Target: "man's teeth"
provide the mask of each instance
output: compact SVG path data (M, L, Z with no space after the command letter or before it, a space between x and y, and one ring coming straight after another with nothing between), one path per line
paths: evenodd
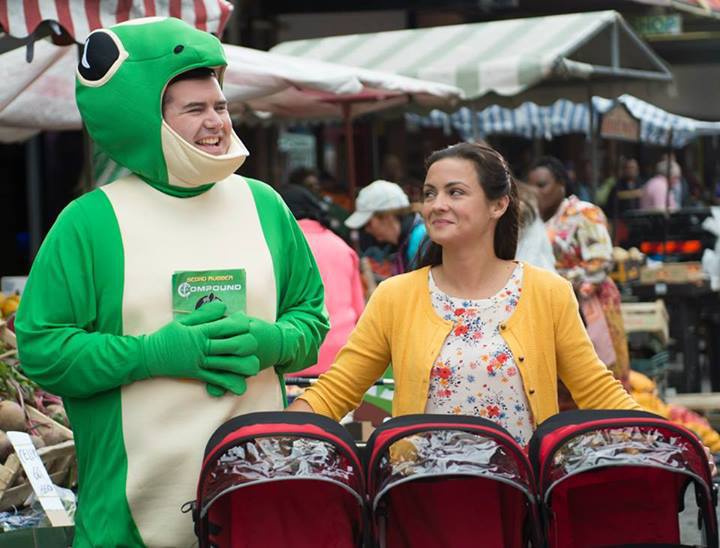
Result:
M201 145L215 145L219 144L220 140L218 137L207 137L209 138L204 138L197 141L196 142Z

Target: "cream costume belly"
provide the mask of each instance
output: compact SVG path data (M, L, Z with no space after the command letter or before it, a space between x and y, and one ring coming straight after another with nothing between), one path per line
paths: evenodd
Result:
M115 211L122 239L125 268L122 311L125 334L136 335L153 332L172 320L171 279L173 272L181 270L196 271L244 268L246 272L248 314L271 322L275 320L276 292L272 261L249 188L239 176L230 177L199 196L181 200L162 193L130 176L103 188ZM272 368L248 380L248 390L241 398L231 394L219 399L209 397L202 383L180 379L158 378L134 383L121 389L123 433L128 463L127 494L133 516L143 538L150 545L158 545L153 541L157 535L169 546L182 546L182 539L192 538L191 521L179 511L182 503L193 499L205 444L217 426L232 417L251 411L283 409L283 402L278 377Z

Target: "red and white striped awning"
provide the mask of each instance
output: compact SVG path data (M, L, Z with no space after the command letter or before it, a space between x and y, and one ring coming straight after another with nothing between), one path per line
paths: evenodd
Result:
M24 38L32 34L43 21L56 21L77 43L83 43L90 32L98 28L107 27L131 19L154 16L164 17L168 16L180 18L199 29L221 36L233 8L232 4L226 0L40 0L0 0L0 25L7 34L17 38Z

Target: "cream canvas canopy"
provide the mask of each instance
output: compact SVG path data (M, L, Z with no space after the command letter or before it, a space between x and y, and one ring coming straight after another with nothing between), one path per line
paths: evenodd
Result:
M614 97L626 92L642 97L647 86L671 80L672 76L666 64L651 51L615 11L593 12L394 31L285 42L273 47L272 52L356 66L453 85L462 89L465 97L476 105L517 103L530 100L540 104L548 104L561 97L574 100L588 100L588 82L593 93Z
M450 85L422 81L392 74L285 56L233 45L224 45L228 61L223 88L230 104L231 113L238 114L247 109L286 118L307 119L338 119L414 101L426 106L446 107L456 103L463 93ZM22 47L0 55L0 141L21 141L39 130L68 130L81 128L81 119L75 103L75 68L77 64L77 48L73 46L55 46L49 40L36 42L33 62L27 64Z

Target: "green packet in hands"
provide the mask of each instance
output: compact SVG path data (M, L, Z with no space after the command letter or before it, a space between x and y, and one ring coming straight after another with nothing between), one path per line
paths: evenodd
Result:
M184 314L189 314L204 304L214 300L219 300L225 303L227 307L226 316L238 311L246 312L246 271L242 269L234 269L232 270L193 271L176 271L172 277L172 294L173 316L177 318Z

